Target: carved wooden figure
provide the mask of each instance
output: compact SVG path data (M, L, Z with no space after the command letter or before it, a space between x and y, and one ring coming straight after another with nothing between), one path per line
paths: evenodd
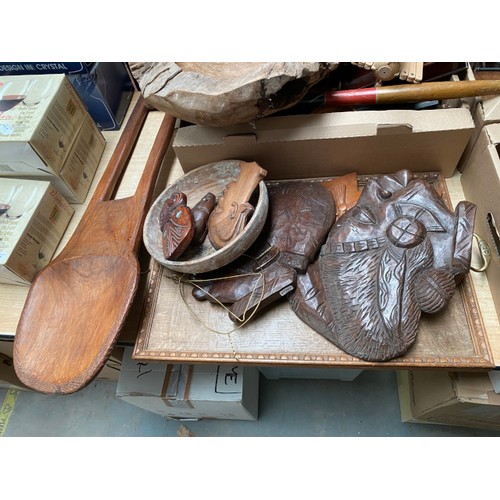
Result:
M214 248L219 249L225 246L239 235L244 229L249 218L255 208L249 202L252 194L259 183L267 174L267 171L263 169L255 162L240 162L240 174L237 180L229 183L219 199L216 207L209 217L208 224L208 237Z
M194 226L194 235L191 244L194 245L201 244L206 238L208 231L208 220L210 215L216 204L216 196L212 193L207 193L191 210L193 216Z
M225 304L232 304L230 318L234 320L246 318L256 307L261 309L292 292L296 284L297 274L305 272L309 265L316 257L335 219L335 202L330 192L318 182L291 181L273 184L268 184L269 202L269 212L265 227L258 239L247 253L253 257L239 259L230 270L225 270L225 276L242 275L237 279L231 279L204 284L203 289L210 293L211 297L202 290L194 289L193 296L198 300L218 301ZM259 272L263 275L248 275L249 272ZM260 281L264 277L264 290Z
M337 219L356 204L361 194L361 190L358 189L357 174L355 172L323 182L321 184L329 190L334 198L336 207L336 217Z
M160 229L162 234L162 247L165 258L171 260L175 260L181 256L183 252L187 249L193 238L195 231L194 220L190 209L187 205L187 199L184 193L177 192L165 201L159 216Z
M412 346L417 334L421 312L435 313L445 307L454 292L456 285L469 270L471 255L475 205L460 201L454 213L447 208L430 184L422 180L413 180L411 172L404 170L392 175L375 177L367 183L356 206L347 212L332 228L317 262L310 266L306 275L299 276L296 290L290 300L293 309L300 318L347 353L369 361L385 361L402 355Z

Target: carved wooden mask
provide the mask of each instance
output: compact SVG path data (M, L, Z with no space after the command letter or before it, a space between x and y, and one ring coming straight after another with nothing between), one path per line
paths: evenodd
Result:
M299 277L297 288L290 302L298 316L347 353L369 361L384 361L404 354L415 341L421 312L435 313L446 306L454 292L456 285L469 270L471 255L475 206L468 202L460 202L454 213L447 208L432 186L424 180L412 180L411 172L404 170L393 175L379 176L370 180L363 191L357 205L340 217L331 230L318 259L308 270L307 274Z

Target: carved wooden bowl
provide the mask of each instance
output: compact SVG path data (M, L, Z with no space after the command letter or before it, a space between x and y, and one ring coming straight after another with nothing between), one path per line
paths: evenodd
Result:
M260 233L266 221L269 206L267 189L264 181L260 181L250 200L254 207L254 211L243 232L227 245L216 251L207 237L201 245L197 245L187 249L177 260L168 260L164 258L162 247L162 238L158 219L162 207L166 200L176 192L183 192L187 197L187 205L191 208L204 196L210 191L219 199L228 183L238 179L240 171L240 160L227 160L199 167L189 172L163 191L152 205L146 217L143 230L143 238L146 249L153 258L168 269L181 273L197 274L211 271L221 268L238 258L253 244Z

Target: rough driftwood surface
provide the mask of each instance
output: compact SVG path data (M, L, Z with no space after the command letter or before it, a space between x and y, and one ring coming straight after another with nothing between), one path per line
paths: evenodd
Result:
M130 68L146 100L154 107L188 122L201 125L219 127L248 122L287 108L299 102L309 89L336 68L339 63L299 62L234 62L199 62L130 62Z

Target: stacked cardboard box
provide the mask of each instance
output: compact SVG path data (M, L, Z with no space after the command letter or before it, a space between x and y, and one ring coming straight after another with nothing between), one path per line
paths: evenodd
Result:
M245 420L257 420L258 414L259 369L253 367L245 367L231 364L215 365L168 364L164 362L140 361L132 359L132 348L126 348L123 359L116 393L117 397L123 401L168 418L183 420L216 419Z
M82 203L85 199L105 147L105 139L95 125L80 99L64 74L23 76L0 76L0 177L17 177L50 180L62 195L71 203Z
M0 62L0 75L29 75L52 74L66 74L88 111L97 126L101 130L118 130L121 126L130 103L134 92L134 86L130 77L127 64L122 62L12 62L8 63Z
M48 263L53 255L61 239L74 212L73 208L48 181L41 181L11 178L0 178L0 283L27 285L31 283L40 269Z

